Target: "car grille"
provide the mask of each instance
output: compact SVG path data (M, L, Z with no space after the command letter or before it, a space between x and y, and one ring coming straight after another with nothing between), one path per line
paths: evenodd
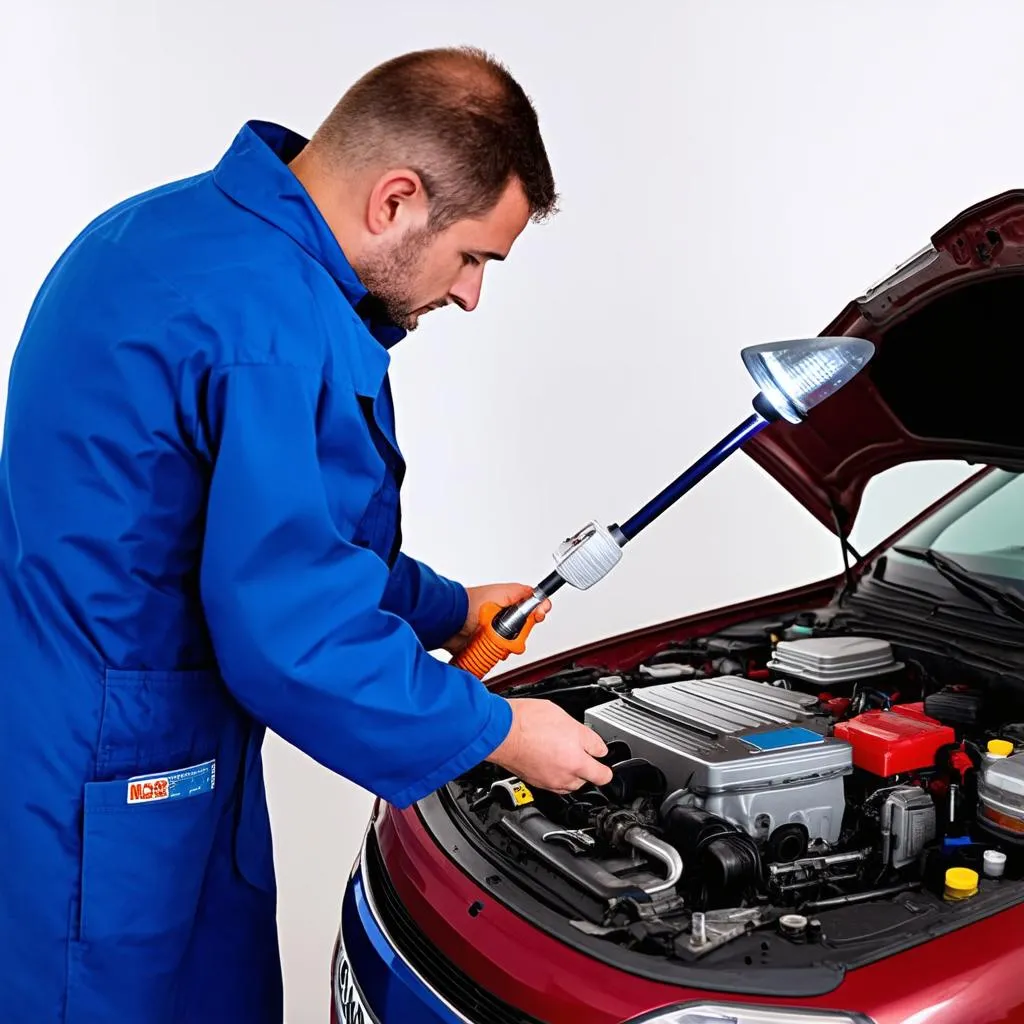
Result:
M389 878L372 829L366 839L366 884L383 927L397 950L431 988L457 1011L471 1021L481 1024L543 1024L538 1019L525 1014L489 993L442 956L418 928L402 903Z

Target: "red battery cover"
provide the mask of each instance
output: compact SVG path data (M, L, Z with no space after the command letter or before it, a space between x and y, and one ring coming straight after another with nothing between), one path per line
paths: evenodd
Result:
M926 714L924 708L924 701L908 703L894 705L891 710L896 713L926 721L935 724L941 724L935 719Z
M849 743L853 749L853 761L855 766L884 778L933 767L938 749L947 744L955 744L956 737L953 729L923 715L910 705L907 712L900 712L898 705L890 711L868 711L848 721L837 723L834 729L834 736Z

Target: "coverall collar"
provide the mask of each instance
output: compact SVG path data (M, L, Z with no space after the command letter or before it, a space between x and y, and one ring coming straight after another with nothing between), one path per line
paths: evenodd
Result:
M404 338L406 331L380 316L376 304L351 265L319 210L288 164L309 143L306 138L282 126L270 122L251 120L244 125L214 171L214 180L218 187L240 205L286 233L331 274L349 303L357 310L370 332L386 350Z

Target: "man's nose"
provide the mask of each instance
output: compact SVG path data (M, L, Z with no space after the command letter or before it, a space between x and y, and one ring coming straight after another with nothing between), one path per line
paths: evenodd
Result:
M482 267L480 268L469 268L471 272L463 273L449 291L449 299L465 311L473 311L478 304L482 288Z

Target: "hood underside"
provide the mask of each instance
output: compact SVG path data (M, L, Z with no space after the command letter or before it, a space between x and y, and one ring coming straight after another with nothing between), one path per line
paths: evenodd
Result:
M903 462L952 459L1024 469L1024 423L1020 396L1024 373L1024 190L1012 190L970 207L934 235L930 245L898 268L892 275L849 304L821 334L864 337L876 344L876 355L861 374L797 425L775 422L745 445L744 451L834 533L849 534L869 479Z

